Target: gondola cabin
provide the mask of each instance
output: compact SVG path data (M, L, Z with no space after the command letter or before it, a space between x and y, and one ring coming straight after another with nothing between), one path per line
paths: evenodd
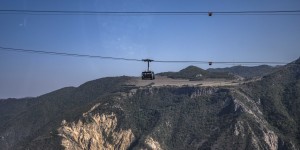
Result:
M153 71L145 71L143 72L142 73L142 80L151 79L149 80L154 80L155 79L155 75Z

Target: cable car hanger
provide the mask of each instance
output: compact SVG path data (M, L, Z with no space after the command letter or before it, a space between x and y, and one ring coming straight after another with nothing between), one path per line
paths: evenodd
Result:
M142 72L142 80L148 79L153 80L155 79L155 75L154 72L149 70L149 66L150 62L151 62L155 61L151 59L142 59L142 61L147 62L148 65L147 70L147 71Z

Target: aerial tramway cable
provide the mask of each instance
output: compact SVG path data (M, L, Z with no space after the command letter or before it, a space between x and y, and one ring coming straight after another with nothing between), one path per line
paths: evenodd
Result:
M72 11L72 10L68 11L62 10L36 10L10 9L2 9L1 11L0 9L0 14L4 15L9 14L17 15L21 14L34 15L178 15L206 15L210 16L217 15L300 15L300 10L267 10L259 11L261 10L255 11L92 11L76 10Z
M103 59L107 59L116 60L129 61L148 62L148 66L149 66L149 62L164 63L188 63L207 64L211 65L214 64L258 64L256 65L263 64L282 65L288 64L285 62L272 62L258 61L260 62L252 61L248 61L250 62L244 61L240 62L236 61L231 62L229 61L207 61L191 60L185 61L187 60L162 60L142 59L127 58L119 57L112 57L95 55L81 54L73 53L57 52L51 51L47 51L28 49L18 48L4 47L0 46L0 50L3 51L21 52L26 53L34 53L39 54L56 55L62 56L79 57L90 58Z

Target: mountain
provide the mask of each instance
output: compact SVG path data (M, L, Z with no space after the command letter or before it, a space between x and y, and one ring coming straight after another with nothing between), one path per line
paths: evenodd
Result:
M298 143L299 147L300 135L300 109L299 111L300 103L300 57L299 59L285 66L280 69L275 73L264 76L262 80L254 83L249 83L241 87L243 91L248 93L248 95L252 97L255 102L261 105L262 112L264 116L271 126L283 136L286 141L290 141L293 143ZM290 146L288 143L289 148L295 148L296 146L292 144Z
M206 70L209 72L226 72L237 75L242 77L247 78L259 77L264 76L277 71L280 67L280 66L273 67L271 66L265 65L261 65L259 66L251 66L253 67L247 66L236 66L224 68L210 68Z
M239 85L229 86L154 86L150 84L146 86L137 86L131 83L132 77L115 77L103 78L88 82L78 87L68 87L34 98L0 100L0 148L5 149L137 149L273 149L300 149L299 130L300 112L299 108L300 102L300 59L292 63L282 67L277 71L265 76L260 80L248 82ZM181 74L191 71L192 76L188 74L184 76L194 77L194 68L198 74L201 69L188 67L188 69L181 71Z
M195 66L190 66L186 68L181 70L178 72L167 72L159 73L156 75L165 76L166 76L170 78L177 79L182 79L197 80L201 80L209 78L221 78L228 79L232 79L236 78L232 75L226 72L214 72L212 73L202 69Z

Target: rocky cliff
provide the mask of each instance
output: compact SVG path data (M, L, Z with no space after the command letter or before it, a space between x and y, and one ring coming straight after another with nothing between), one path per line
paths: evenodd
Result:
M111 99L109 102L96 104L92 109L86 112L77 120L73 122L62 121L61 125L58 129L58 135L62 138L61 142L64 148L69 149L170 149L205 149L210 148L217 149L278 149L284 137L274 131L272 127L264 117L259 105L250 98L236 89L210 88L184 87L180 88L168 87L151 88L140 89L128 94L124 93ZM289 141L283 141L292 145L296 144Z
M64 119L62 122L62 126L58 130L58 135L62 137L62 146L66 149L74 150L89 149L127 149L135 138L131 130L130 129L126 130L122 130L117 131L115 127L119 124L116 116L114 113L108 114L100 114L90 115L90 113L86 113L83 118L77 122L67 123Z

